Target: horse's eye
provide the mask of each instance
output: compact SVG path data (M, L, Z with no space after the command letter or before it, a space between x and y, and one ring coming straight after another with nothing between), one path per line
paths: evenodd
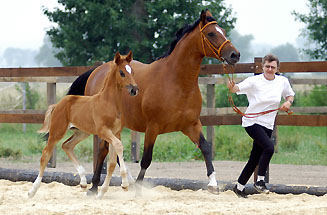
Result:
M215 34L211 32L208 34L208 36L213 37Z
M123 77L125 77L125 75L122 70L118 71L120 72L120 76Z

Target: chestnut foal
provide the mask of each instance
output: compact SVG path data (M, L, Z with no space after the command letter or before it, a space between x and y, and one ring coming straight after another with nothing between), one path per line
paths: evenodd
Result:
M69 95L64 97L56 104L50 105L46 114L43 126L38 132L43 133L49 133L48 141L42 152L40 163L40 167L38 176L34 182L32 188L28 193L28 197L33 197L40 186L45 168L52 154L55 145L63 138L71 124L78 129L74 129L74 134L62 144L62 147L70 159L71 159L81 178L81 186L86 188L87 184L85 174L85 170L78 161L73 151L74 147L80 142L86 138L91 134L97 135L101 138L109 142L109 148L110 156L107 171L107 175L99 193L97 198L101 198L108 189L109 183L117 162L117 154L120 162L120 172L122 179L122 188L126 190L129 185L127 177L127 172L123 157L123 146L120 140L120 133L122 129L121 122L121 113L122 105L121 98L122 90L125 86L131 96L137 95L138 89L134 79L134 73L129 65L132 60L132 52L129 52L127 56L122 56L117 52L110 68L111 69L106 76L101 91L93 96L79 96Z

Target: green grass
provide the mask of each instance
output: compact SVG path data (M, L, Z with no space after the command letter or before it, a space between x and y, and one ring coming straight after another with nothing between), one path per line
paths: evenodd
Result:
M327 127L310 127L278 126L278 152L273 155L272 163L284 164L315 165L327 165ZM9 159L26 162L39 157L45 144L36 132L42 125L26 124L26 134L22 130L22 124L0 124L0 157L8 157ZM215 126L215 160L226 160L245 161L248 159L252 145L252 140L241 126ZM154 148L153 157L153 161L182 161L203 160L202 155L199 149L184 135L180 132L158 135ZM81 161L92 161L93 153L93 138L91 136L84 141L76 146L75 152ZM127 161L130 161L131 153L131 148L130 143L131 139L129 130L124 129L122 133L122 141L124 145L124 156ZM57 159L67 161L69 159L61 148L61 144L64 139L57 145ZM143 151L144 134L141 134L141 156ZM72 132L68 132L65 138L72 134ZM204 126L204 135L206 130Z

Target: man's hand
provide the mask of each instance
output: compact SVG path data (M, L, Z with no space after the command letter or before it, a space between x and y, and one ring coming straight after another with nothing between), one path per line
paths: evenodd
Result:
M288 112L291 106L291 102L289 101L284 102L281 106L280 109L281 110L287 112Z

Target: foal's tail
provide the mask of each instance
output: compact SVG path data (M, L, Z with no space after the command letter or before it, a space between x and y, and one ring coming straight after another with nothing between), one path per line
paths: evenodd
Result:
M47 133L49 132L49 128L51 120L51 115L56 105L57 104L53 104L49 106L47 111L46 112L44 122L42 127L38 131L38 133ZM49 134L44 135L46 136Z

